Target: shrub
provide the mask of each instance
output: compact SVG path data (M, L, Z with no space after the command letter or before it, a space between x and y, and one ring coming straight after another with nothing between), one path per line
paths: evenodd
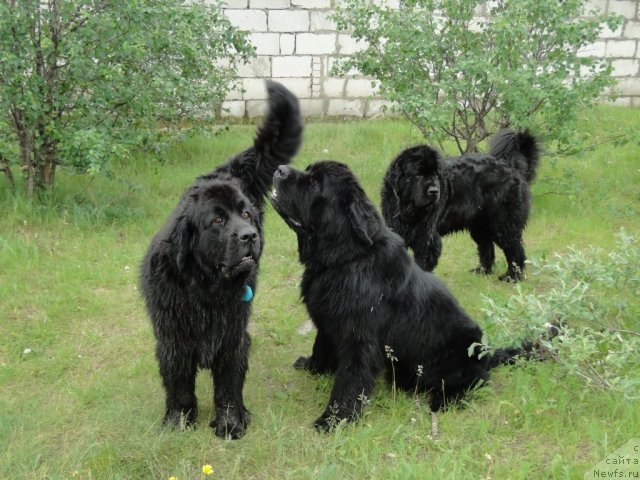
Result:
M394 102L397 110L417 126L428 141L437 143L443 151L443 141L448 138L455 141L460 153L477 151L478 144L501 127L534 127L546 135L547 144L557 140L561 152L574 143L576 115L581 109L594 103L606 87L612 85L611 68L608 62L578 54L579 50L597 39L604 26L615 29L621 21L620 17L599 15L595 12L585 12L585 0L499 0L488 2L481 0L402 0L398 8L390 8L365 0L347 0L334 17L339 29L351 31L354 38L360 41L364 49L338 63L337 73L345 74L354 69L377 80L381 95Z
M523 338L534 338L549 324L558 325L560 334L555 340L541 340L542 347L565 374L580 377L589 387L620 392L630 399L640 399L640 326L638 321L640 310L637 300L640 294L640 245L636 237L623 231L618 234L617 249L605 255L598 247L583 251L572 248L565 254L557 254L551 260L531 262L533 275L549 275L549 282L553 287L543 294L523 293L521 286L517 286L517 292L503 305L489 298L485 299L486 332L493 345L512 343L514 335Z
M54 186L56 166L67 165L84 172L100 172L109 158L125 155L133 147L153 144L160 132L171 133L174 119L194 118L203 111L209 111L224 98L238 62L246 61L253 52L244 35L233 28L218 5L193 4L187 7L181 0L142 0L131 2L116 2L85 0L0 0L0 163L0 167L12 183L11 166L19 165L24 174L28 197L45 188ZM159 130L159 121L167 128Z

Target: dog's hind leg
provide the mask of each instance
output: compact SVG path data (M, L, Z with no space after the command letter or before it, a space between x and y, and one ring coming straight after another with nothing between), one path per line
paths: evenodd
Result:
M524 279L524 270L526 258L521 236L519 234L509 238L502 237L497 239L496 242L503 251L505 255L507 263L507 271L498 278L503 281L507 281L516 282Z
M485 227L475 225L469 228L470 234L477 245L479 260L479 266L471 270L472 272L486 275L491 274L495 259L495 255L494 246L491 234Z

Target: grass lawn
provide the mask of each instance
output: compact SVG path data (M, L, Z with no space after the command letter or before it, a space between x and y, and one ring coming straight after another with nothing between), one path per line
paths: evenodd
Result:
M308 316L299 299L300 274L295 237L270 207L266 218L266 241L251 327L253 341L244 400L254 416L246 436L240 441L220 441L206 425L212 415L210 375L203 371L196 382L201 414L197 429L182 433L160 429L165 398L154 358L154 340L137 287L138 267L148 243L194 177L209 170L251 143L255 127L241 124L217 136L190 140L172 149L163 163L147 155L114 169L114 179L89 178L61 171L56 192L48 205L29 207L25 200L12 198L0 182L0 479L203 479L202 465L213 465L215 479L582 479L585 470L640 433L640 404L615 393L590 389L579 378L563 373L553 361L495 369L491 384L476 393L466 407L439 414L440 440L430 438L430 415L424 398L397 393L380 383L362 421L325 436L311 427L328 400L332 379L305 375L290 366L299 355L310 352L314 335L297 332ZM553 160L544 156L534 188L533 210L525 236L528 257L540 260L573 247L613 249L619 228L640 235L640 150L636 144L616 147L605 143L583 156ZM300 167L319 159L336 159L350 165L375 203L379 204L379 184L390 161L401 148L419 142L419 132L400 120L307 124L304 147L295 162ZM517 287L497 281L505 266L501 251L495 275L484 278L467 273L476 263L475 246L467 234L447 237L437 271L470 314L483 325L485 296L504 304ZM640 110L601 107L586 114L582 125L598 138L634 124L640 132ZM531 275L519 288L542 295L555 286L549 274ZM637 306L619 313L629 329L640 331ZM620 291L621 298L634 294Z

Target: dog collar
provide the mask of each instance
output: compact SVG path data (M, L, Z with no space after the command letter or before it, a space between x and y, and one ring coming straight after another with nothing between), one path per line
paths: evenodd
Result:
M252 288L247 284L245 284L242 297L241 296L241 301L243 302L247 302L251 301L254 295Z

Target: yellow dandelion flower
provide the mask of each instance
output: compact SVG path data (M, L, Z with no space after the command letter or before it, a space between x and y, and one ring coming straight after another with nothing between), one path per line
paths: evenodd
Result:
M207 464L202 467L202 470L205 475L209 475L213 474L213 467L209 464Z
M175 476L170 476L168 480L177 480L179 479Z

